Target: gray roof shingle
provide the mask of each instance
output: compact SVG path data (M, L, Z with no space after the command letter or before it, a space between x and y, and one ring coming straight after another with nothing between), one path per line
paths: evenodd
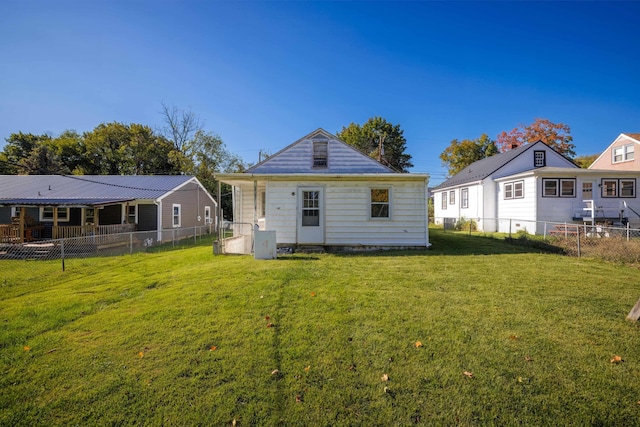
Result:
M73 204L95 205L141 199L155 200L193 178L189 176L176 175L172 176L142 176L80 175L1 175L0 180L0 204L75 205Z

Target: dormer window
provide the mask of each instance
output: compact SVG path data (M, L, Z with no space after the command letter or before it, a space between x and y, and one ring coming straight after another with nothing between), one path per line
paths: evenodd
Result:
M534 167L542 167L546 166L546 152L544 151L534 151Z
M328 164L328 141L313 141L313 168L327 168Z

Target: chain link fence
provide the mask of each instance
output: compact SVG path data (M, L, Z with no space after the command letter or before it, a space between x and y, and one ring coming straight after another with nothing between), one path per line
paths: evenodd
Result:
M210 226L169 229L158 231L146 231L101 235L88 235L80 237L50 240L26 243L6 243L0 244L0 286L4 286L22 283L32 280L41 280L49 275L66 271L76 265L87 264L80 261L98 257L130 255L134 253L177 249L192 245L205 244L210 245L214 239L214 235Z
M625 225L618 224L581 222L554 222L536 221L508 218L434 218L434 223L441 226L446 230L466 231L470 233L479 231L505 233L509 239L532 240L541 240L560 249L569 256L598 258L610 261L631 264L640 264L640 229L632 228L629 223Z

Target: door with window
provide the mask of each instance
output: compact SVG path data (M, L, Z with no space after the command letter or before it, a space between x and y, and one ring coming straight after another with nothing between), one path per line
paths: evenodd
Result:
M299 187L298 192L297 234L297 243L304 244L324 244L324 212L323 189L320 187Z

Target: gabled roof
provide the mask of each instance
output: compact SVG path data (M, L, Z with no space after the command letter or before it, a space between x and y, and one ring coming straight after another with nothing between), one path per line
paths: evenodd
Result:
M621 139L630 139L637 144L640 144L640 133L621 133L594 161L589 168L597 163L603 156L608 155L612 147L616 145Z
M190 176L177 175L173 176L139 176L85 175L0 175L0 205L101 205L136 200L156 200L183 185L194 178Z
M536 144L525 144L517 148L482 159L473 163L439 185L433 188L435 190L464 184L482 180L494 173L506 164L529 149Z
M546 148L551 150L564 158L571 164L575 165L574 162L558 153L553 148L548 146L541 141L534 142L536 143L525 144L518 147L496 155L482 159L473 163L465 168L455 175L432 189L436 190L480 181L494 174L507 164L531 149L541 144Z
M319 127L314 131L292 143L266 159L248 168L244 173L265 173L269 174L276 173L282 174L293 173L309 173L320 174L343 173L395 173L393 170L374 159L342 141L336 136ZM310 141L326 141L330 144L329 153L329 167L320 169L310 169L311 159L311 148L304 148L304 144ZM334 164L332 158L340 160Z

